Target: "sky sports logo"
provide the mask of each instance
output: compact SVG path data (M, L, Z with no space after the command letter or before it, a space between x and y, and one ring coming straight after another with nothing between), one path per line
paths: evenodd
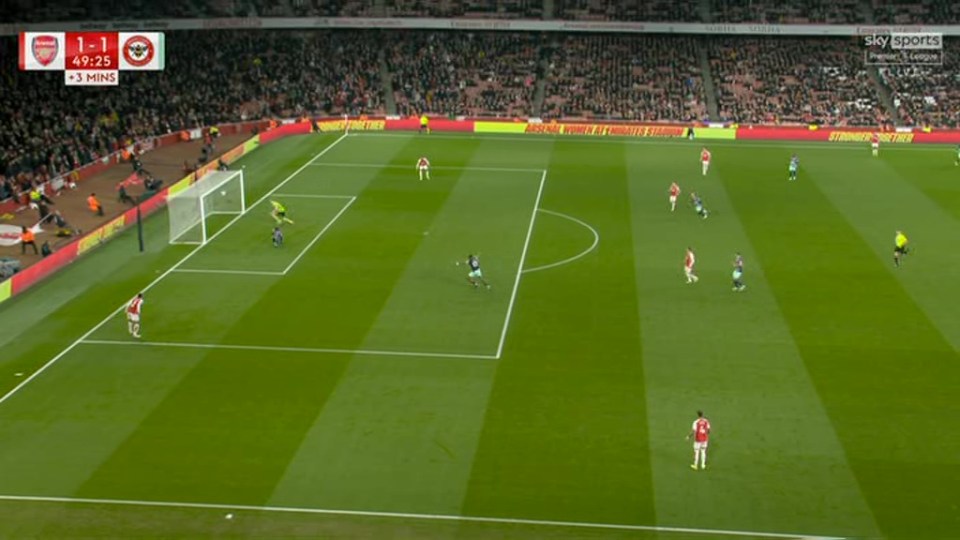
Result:
M917 32L911 33L873 34L864 36L865 54L866 65L888 66L903 65L943 65L943 35L939 33Z

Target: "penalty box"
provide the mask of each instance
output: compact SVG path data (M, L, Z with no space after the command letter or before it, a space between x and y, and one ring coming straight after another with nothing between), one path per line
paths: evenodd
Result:
M346 226L350 239L337 234L338 227L327 232L332 241L303 246L301 253L310 248L310 272L282 273L293 261L287 256L280 265L266 266L263 257L276 256L262 223L269 211L261 206L232 225L154 290L145 322L145 341L164 347L253 347L309 353L347 353L410 357L499 358L508 329L546 175L544 170L493 171L482 168L465 168L438 181L452 183L442 205L430 215L401 271L386 277L375 243L389 240L393 230L408 225L410 217L403 207L372 199L394 195L370 189L360 198L290 198L285 201L296 224L289 229L301 228L302 202L326 201L323 216L310 224L314 236L340 219ZM485 277L493 284L492 290L474 289L466 282L465 256L471 252L480 256ZM297 321L305 316L303 309L289 309L301 301L322 312L315 331L299 333ZM323 330L325 316L340 324L355 322L364 338ZM89 339L127 341L122 324L114 323L93 334ZM386 297L365 305L364 290L387 279L393 280ZM237 334L234 330L259 318L272 331ZM304 175L283 187L281 193L305 192L306 182L319 182ZM370 168L337 167L336 178L351 177L347 170L356 170L358 182ZM231 252L254 241L260 253L232 255ZM286 309L269 310L270 298L287 298ZM205 325L190 324L191 312L200 313ZM417 179L406 180L416 189ZM382 182L393 182L391 174Z

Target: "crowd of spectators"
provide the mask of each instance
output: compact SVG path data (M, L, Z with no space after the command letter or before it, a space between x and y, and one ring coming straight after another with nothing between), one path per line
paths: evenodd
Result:
M603 21L636 21L659 22L701 22L701 14L698 0L555 0L555 17L559 19L570 20Z
M960 24L960 6L957 2L937 0L914 0L909 2L889 0L872 0L871 9L876 23L901 25L914 24L945 25L953 25Z
M392 76L393 92L398 115L413 115L426 111L453 116L458 115L507 116L527 115L531 113L537 74L539 36L528 34L504 33L473 33L408 32L393 34L389 40L387 63Z
M960 40L947 40L944 47L946 65L887 66L880 69L880 74L884 83L890 90L894 106L898 112L901 123L913 126L936 126L960 128L960 73L956 69L946 68L960 55Z
M475 18L538 19L543 17L544 0L392 0L384 3L381 15L397 17L427 17L454 18L458 17Z
M761 0L709 0L708 9L703 9L699 0L491 0L166 0L162 2L147 0L106 0L95 2L80 0L58 0L54 2L36 2L32 0L6 0L0 3L0 20L22 22L164 18L239 17L445 17L531 19L549 18L580 20L674 22L761 23L899 24L960 24L960 3L935 0L784 0L777 2Z
M116 151L137 139L217 123L304 114L348 114L384 113L376 39L371 34L352 32L315 32L307 35L273 32L210 32L186 34L174 33L168 37L166 69L162 72L122 73L119 86L96 88L66 87L60 72L19 73L16 69L16 38L0 39L0 126L0 177L0 195L52 178Z
M743 123L815 123L825 125L875 125L888 123L891 119L881 106L877 87L871 80L864 62L863 52L858 43L844 39L797 38L716 38L709 40L709 55L721 119Z
M546 96L541 117L550 118L569 116L584 116L596 118L650 121L681 121L702 120L706 115L703 84L697 59L695 38L666 36L611 35L578 35L563 36L553 43L546 80Z
M853 24L866 22L865 15L859 0L834 0L827 2L820 0L784 0L777 2L771 2L760 0L711 0L710 11L713 21L727 23L799 24L815 23L840 24Z
M83 0L58 0L54 2L37 2L33 0L4 0L0 5L0 20L18 22L68 21L93 20L180 18L267 16L269 5L282 3L278 0L165 0L161 2L149 0L102 0L95 2Z

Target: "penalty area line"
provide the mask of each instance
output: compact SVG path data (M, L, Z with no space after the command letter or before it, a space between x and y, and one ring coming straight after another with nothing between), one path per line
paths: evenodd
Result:
M541 176L537 193L533 209L531 213L526 236L522 250L516 273L514 283L505 317L496 353L496 359L501 358L515 303L520 282L524 272L523 271L536 219L537 214L540 208L540 204L548 170L542 169Z
M283 270L282 274L286 275L316 243L350 207L356 200L356 197L349 197L347 201L341 209L333 217L300 252L287 267Z
M276 193L273 195L277 197L294 198L321 199L355 199L355 196L345 195L329 195L307 194L283 193Z
M382 518L448 522L478 523L536 527L547 527L687 534L694 534L779 539L810 540L844 540L844 537L765 532L697 528L565 521L454 515L331 509L300 507L234 505L223 503L209 503L108 499L69 497L0 495L1 501L128 506L227 511L242 511L266 513L309 514L331 516Z
M372 356L388 356L434 358L451 358L489 360L498 359L493 355L462 353L430 352L383 350L295 347L260 345L209 344L203 343L173 342L130 341L118 340L84 339L79 344L92 345L123 346L169 348L207 349L218 350L236 350L278 352L326 354L346 354Z
M529 173L542 172L543 169L535 168L488 167L480 166L430 166L431 170L469 171L492 172L508 172ZM392 169L408 170L415 171L415 167L409 167L404 165L388 164L358 163L343 163L323 162L311 164L315 167L332 167L355 168Z

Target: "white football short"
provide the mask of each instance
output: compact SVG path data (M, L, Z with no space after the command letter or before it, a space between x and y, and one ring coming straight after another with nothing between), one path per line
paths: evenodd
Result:
M128 321L135 323L139 323L140 321L140 314L128 313L127 315Z
M708 445L707 441L703 441L705 442L694 442L694 449L695 451L706 450Z

